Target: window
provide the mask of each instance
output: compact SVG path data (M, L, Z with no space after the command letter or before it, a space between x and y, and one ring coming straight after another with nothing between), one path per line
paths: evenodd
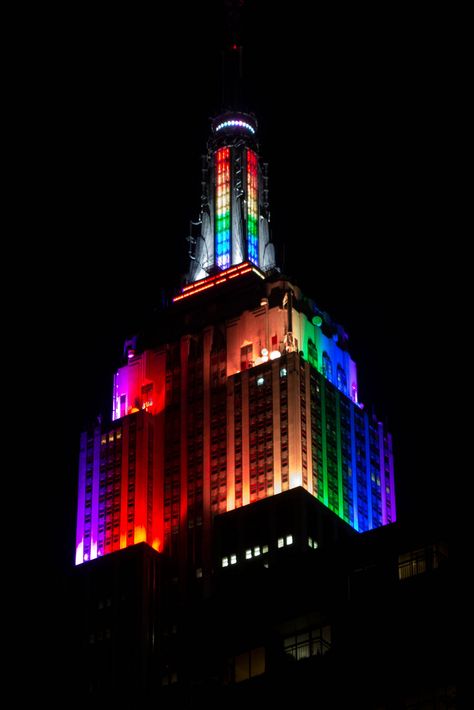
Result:
M352 400L357 403L357 388L355 383L352 383L352 389L351 387L352 393L351 391Z
M256 546L254 549L254 555L255 557L260 555L261 553L261 551L260 546Z
M265 378L263 376L259 376L256 381L258 387L264 385L265 381Z
M247 549L245 553L245 558L248 559L252 558L252 551L251 549Z
M346 375L342 367L338 364L337 369L337 386L339 390L345 394L347 394L347 382Z
M222 567L227 567L229 565L229 561L228 557L223 557L222 560Z
M308 537L308 546L313 549L317 549L319 546L318 542L310 537Z
M253 348L252 344L248 344L250 345L245 345L241 347L241 371L248 369L253 366L253 359L252 361L253 353Z
M196 578L202 578L203 575L202 568L197 568L196 571Z
M331 360L327 352L325 350L323 353L323 374L328 380L332 382L332 365Z
M234 554L232 554L230 558L230 564L233 565L237 563L237 556Z
M286 545L290 545L293 544L293 536L291 535L287 535L286 538Z
M278 538L278 548L282 548L284 545L284 538Z
M437 569L444 561L447 557L447 546L443 543L428 545L427 547L421 548L399 555L398 564L398 572L399 580L401 581L420 574L424 573L429 570Z
M309 339L308 342L308 358L309 362L313 367L317 369L318 365L318 356L317 349L315 345L311 339Z
M265 672L265 651L264 647L259 647L236 656L234 660L234 678L236 683L241 682L262 674Z
M269 548L268 545L264 545L262 548L262 554L264 554L268 553Z
M286 377L287 375L287 369L286 367L282 367L281 369L280 367L280 377Z
M302 630L284 639L284 649L286 654L293 657L298 661L311 656L323 655L328 651L331 646L331 627L328 625L325 626Z

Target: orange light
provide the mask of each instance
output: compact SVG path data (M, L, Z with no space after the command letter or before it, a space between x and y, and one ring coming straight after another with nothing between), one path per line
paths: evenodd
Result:
M145 527L140 525L136 525L134 529L134 543L136 544L142 542L146 542L146 532Z
M235 277L243 275L252 271L257 274L260 278L265 279L264 275L259 270L252 266L248 262L244 262L215 275L205 278L183 287L181 294L173 298L173 302L176 302L191 295L198 293L225 282Z

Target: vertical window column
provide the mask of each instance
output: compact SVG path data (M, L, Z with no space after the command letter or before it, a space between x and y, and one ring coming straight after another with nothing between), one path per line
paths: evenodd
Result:
M217 265L222 269L227 269L230 265L231 242L230 231L231 208L230 191L230 148L226 147L219 149L216 153L215 163L216 179L216 255Z
M258 266L259 262L258 243L258 162L256 154L253 150L247 149L247 245L248 259Z

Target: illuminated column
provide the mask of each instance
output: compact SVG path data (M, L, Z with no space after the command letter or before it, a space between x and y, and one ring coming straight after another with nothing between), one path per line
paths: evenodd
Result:
M129 461L129 418L125 417L123 421L122 432L122 445L121 468L121 499L120 522L120 549L127 547L128 540L127 536L128 524L128 483Z
M135 499L134 522L134 533L133 540L135 544L146 541L147 496L148 448L148 418L152 415L148 415L144 412L140 412L136 414L135 454Z
M203 451L203 560L205 569L210 569L212 564L211 553L211 490L210 481L211 475L210 462L211 440L211 427L210 356L213 327L205 328L203 336Z
M78 490L77 522L76 533L76 548L75 565L83 563L84 559L84 527L85 511L86 479L87 442L87 432L81 433L80 442L79 477Z
M100 479L100 450L101 434L100 425L94 429L93 467L92 492L91 536L90 560L97 558L98 541L99 509Z
M181 338L180 345L180 365L181 373L180 384L181 388L180 395L180 499L180 507L179 516L180 524L179 528L180 548L180 564L183 570L187 562L187 545L188 535L187 520L188 498L188 370L189 348L190 336L187 335Z
M371 478L371 468L370 445L370 439L369 420L367 415L364 416L365 430L366 463L366 476L367 498L367 509L368 525L367 529L371 530L373 526L372 519L372 501Z
M311 410L311 391L310 370L310 366L308 362L304 362L305 374L306 407L306 435L307 459L308 491L312 494L314 494L313 485L313 471L312 448Z
M295 353L289 353L287 361L288 365L288 441L289 467L289 489L302 485L302 463L301 440L301 410L299 360L299 356Z
M379 442L379 461L380 481L381 503L382 523L383 525L387 524L387 514L386 491L386 483L384 459L384 436L383 425L380 421L378 424Z
M235 509L235 434L234 411L235 406L234 395L234 382L232 378L228 378L227 381L227 443L227 511Z
M230 229L231 217L231 190L230 167L230 148L224 147L216 151L215 158L216 200L216 225L215 229L216 241L216 263L221 269L225 269L229 268L231 259L231 233Z
M394 471L393 449L392 446L392 436L389 432L387 435L388 449L389 466L390 476L390 492L389 496L391 511L391 522L396 522L396 505L395 494Z
M351 461L352 473L351 480L353 496L353 525L356 530L359 531L358 512L358 499L357 476L356 449L356 438L355 419L354 415L355 405L351 402L350 409L351 441Z
M324 504L327 506L329 501L328 478L327 451L327 440L326 417L326 382L325 377L321 377L320 383L321 405L321 422L323 469L323 490L322 492L318 490L318 498L323 500Z
M247 158L247 251L248 259L256 265L259 265L258 225L258 160L254 151L248 148L246 152Z
M273 446L274 494L281 493L282 489L281 472L281 428L280 405L280 358L272 362L272 392L273 422Z
M250 501L250 487L249 464L249 380L248 382L249 371L245 370L241 375L242 407L242 505L247 505Z
M155 394L156 404L156 414L154 418L154 465L153 498L152 537L152 545L154 549L158 551L162 549L164 541L163 519L164 511L163 499L164 489L164 460L165 438L164 423L166 367L166 352L162 351L156 354L155 366L157 389Z
M335 394L336 402L336 435L337 457L338 493L338 516L344 519L343 481L342 464L341 426L340 416L340 393L337 389Z

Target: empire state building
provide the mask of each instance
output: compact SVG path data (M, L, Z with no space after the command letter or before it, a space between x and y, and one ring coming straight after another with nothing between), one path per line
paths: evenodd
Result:
M83 433L81 440L77 518L76 565L143 542L159 552L179 560L180 567L206 577L212 573L212 526L214 517L300 487L356 531L363 532L396 520L392 441L382 424L367 413L359 401L356 363L351 359L347 332L279 270L271 240L268 174L259 152L257 119L250 114L230 110L213 119L202 174L200 219L196 233L190 237L190 261L185 285L151 333L126 341L123 364L114 375L110 422Z

